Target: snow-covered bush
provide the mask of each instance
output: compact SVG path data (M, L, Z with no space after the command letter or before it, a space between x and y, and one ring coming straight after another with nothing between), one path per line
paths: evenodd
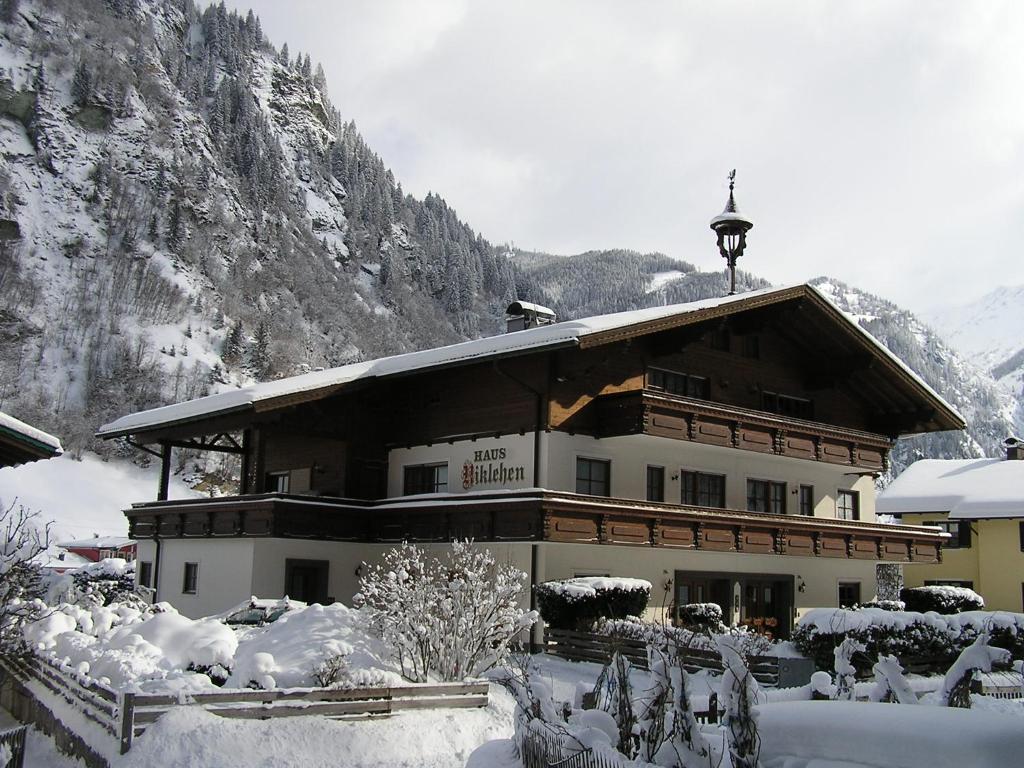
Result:
M650 598L651 583L640 579L604 577L581 577L569 579L544 582L534 587L540 614L546 624L554 628L587 631L600 619L616 619L642 615Z
M22 629L27 622L39 617L46 609L41 601L44 591L41 569L34 561L48 547L48 526L41 525L39 515L13 503L5 507L0 503L0 654L9 655L24 652Z
M876 599L861 604L861 608L877 608L882 610L895 611L906 611L906 605L900 600Z
M970 685L977 672L991 672L993 664L1010 664L1010 653L1004 649L990 647L988 640L988 634L982 633L973 644L965 648L946 674L942 687L939 692L939 701L942 705L961 708L971 708Z
M745 627L723 627L720 632L696 631L685 628L644 621L636 617L628 617L624 619L608 619L597 622L590 630L597 634L625 639L641 640L654 647L692 648L713 651L717 650L716 635L723 634L732 638L735 646L744 658L767 655L774 645L772 640Z
M520 608L520 600L527 575L510 564L499 565L489 551L476 548L468 541L453 543L443 559L428 558L423 549L407 544L386 553L383 565L370 567L360 581L360 591L354 600L369 611L373 626L392 651L404 676L421 683L431 672L443 680L459 680L476 675L507 658L513 639L536 620L536 613Z
M875 685L868 697L871 701L880 702L908 704L918 704L918 698L903 675L904 671L895 656L886 655L880 657L873 667L873 672L875 679Z
M866 645L865 659L891 654L900 658L927 657L951 663L959 652L970 645L982 634L988 634L991 645L1009 650L1014 658L1024 658L1024 613L972 611L943 616L933 612L926 613L891 611L878 608L853 609L813 609L803 616L792 634L792 641L799 651L814 660L819 669L830 669L833 663L835 647L848 637Z
M107 606L113 603L124 605L133 605L141 609L146 606L146 602L135 594L135 563L119 558L106 558L94 563L90 563L71 572L74 587L69 596L72 601L84 606L95 605Z
M722 656L724 671L721 683L720 703L724 711L723 723L733 768L759 768L760 739L753 711L755 706L766 702L766 698L753 675L743 660L733 639L725 635L717 637L717 644Z
M934 612L941 614L953 614L965 611L975 611L984 609L984 600L979 594L969 588L950 586L923 586L921 587L905 588L900 591L900 600L904 602L906 610L919 613Z
M693 603L679 606L679 617L686 627L699 631L704 631L720 633L724 630L722 607L715 603Z
M855 700L854 687L856 680L856 670L852 662L855 655L863 653L866 649L864 644L846 636L841 643L834 648L835 689L834 698L838 700Z

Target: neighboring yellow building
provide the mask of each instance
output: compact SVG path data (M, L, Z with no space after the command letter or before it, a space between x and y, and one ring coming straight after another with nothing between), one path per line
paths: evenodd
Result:
M899 516L905 524L938 526L947 531L951 536L942 550L942 563L904 566L905 586L940 584L969 587L984 597L987 610L1024 611L1024 442L1011 438L1004 442L1008 453L1005 459L947 460L921 460L909 467L878 496L876 513Z

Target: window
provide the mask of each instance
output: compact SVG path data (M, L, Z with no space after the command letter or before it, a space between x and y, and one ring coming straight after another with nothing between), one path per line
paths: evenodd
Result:
M717 508L725 508L725 476L688 471L682 471L680 475L681 481L681 504Z
M710 345L712 349L726 352L730 351L730 334L728 330L723 328L712 331L710 338Z
M799 513L803 516L813 516L814 513L813 486L805 485L801 485L799 491Z
M855 491L839 489L837 493L836 502L836 516L838 519L851 520L855 521L860 519L859 506L859 493Z
M1021 551L1024 551L1024 522L1020 522L1019 527L1020 547Z
M942 520L940 521L932 521L921 523L924 525L941 529L943 531L950 534L950 538L944 541L942 545L944 549L951 549L970 548L972 543L970 521L954 521Z
M199 564L195 562L186 562L184 566L182 594L196 594L198 585L198 572Z
M138 582L140 586L149 588L152 587L152 562L148 561L140 561L138 571Z
M99 549L99 557L102 561L102 559L112 558L116 557L116 550L110 549Z
M747 479L747 510L755 512L766 512L776 514L786 514L786 483L763 480Z
M442 493L448 491L448 463L434 463L432 464L411 465L404 468L404 481L403 494L408 495L431 493Z
M598 496L610 496L610 461L578 457L576 465L576 493Z
M270 493L288 493L290 486L290 472L286 471L268 472L266 483L266 491Z
M647 372L647 388L671 394L679 395L701 399L708 399L710 391L709 378L655 368L649 368Z
M840 607L852 607L859 604L861 600L861 586L859 582L838 582L838 601Z
M768 391L763 391L762 396L762 410L790 417L810 420L814 417L813 403L810 399L786 395Z
M664 468L659 466L647 466L647 500L655 502L664 502Z
M759 337L755 335L748 335L743 337L742 351L742 355L747 358L756 359L760 359L760 352Z

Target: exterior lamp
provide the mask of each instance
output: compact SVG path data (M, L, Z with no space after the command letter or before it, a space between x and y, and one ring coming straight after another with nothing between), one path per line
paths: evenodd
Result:
M753 226L753 222L738 211L734 198L733 190L736 171L732 170L729 175L729 199L723 212L711 220L710 227L717 235L718 248L722 256L726 259L730 276L730 286L729 295L734 295L736 291L735 271L737 259L743 254L746 244L746 234Z

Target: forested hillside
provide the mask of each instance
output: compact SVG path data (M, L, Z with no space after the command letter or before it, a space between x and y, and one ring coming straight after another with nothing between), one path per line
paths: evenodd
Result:
M97 425L115 415L241 383L492 333L516 288L508 258L465 225L438 194L419 200L409 196L327 97L325 77L308 57L273 47L253 13L241 17L216 4L200 12L187 0L6 0L0 34L0 406L62 436L70 449L99 448L90 437Z

